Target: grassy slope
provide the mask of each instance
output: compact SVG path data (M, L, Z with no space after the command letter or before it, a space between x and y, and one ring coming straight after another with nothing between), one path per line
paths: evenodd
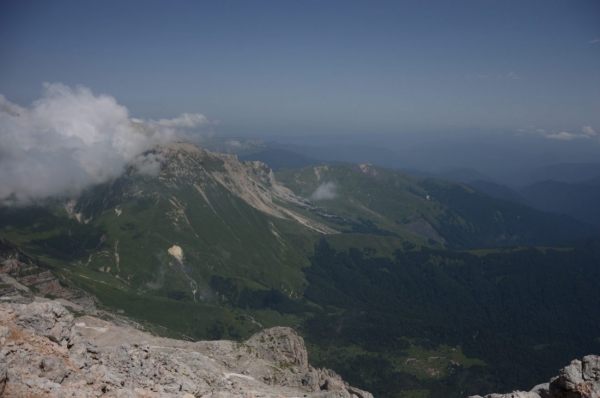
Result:
M233 310L223 307L222 298L211 287L211 278L216 275L235 279L240 287L247 287L251 290L276 289L291 297L301 295L306 283L302 268L308 265L307 257L315 241L313 233L297 223L268 215L252 207L211 178L206 171L223 170L222 161L203 153L198 160L191 155L181 161L186 167L174 165L192 174L190 180L180 176L174 185L173 180L151 178L128 173L111 184L95 187L81 197L74 210L80 212L79 221L67 215L61 203L46 207L33 207L21 209L0 209L0 234L55 271L67 283L79 286L93 293L108 307L125 310L126 315L160 324L199 339L208 337L206 328L217 320L236 325L234 335L246 336L257 326ZM262 311L252 310L253 317L264 326L297 323L295 316L282 316L269 310ZM183 249L184 259L181 263L166 251L175 244ZM202 314L203 326L195 326L188 321L194 313ZM189 183L202 182L205 196ZM193 282L197 285L197 295L192 296Z
M337 223L340 230L385 235L393 235L420 244L426 242L430 245L445 243L450 247L477 248L523 244L530 245L553 244L594 235L599 232L595 227L581 223L569 218L537 211L525 206L497 200L477 192L463 184L430 179L423 180L370 165L335 164L326 166L311 167L300 170L287 170L277 173L277 179L301 196L310 197L320 185L326 182L334 182L336 195L334 199L314 201L318 206L335 215L342 217L349 225Z

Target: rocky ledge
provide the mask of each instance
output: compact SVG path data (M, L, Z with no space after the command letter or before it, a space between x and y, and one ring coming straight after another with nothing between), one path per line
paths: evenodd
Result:
M536 386L529 392L516 391L508 394L488 394L484 398L600 398L600 356L594 355L589 355L584 357L582 361L578 360L573 360L570 364L559 371L559 375L551 379L549 383L540 384ZM482 398L479 396L472 396L471 398Z
M308 364L307 354L303 339L290 328L278 327L264 330L242 343L227 341L211 341L189 342L157 337L126 326L121 326L89 316L76 318L57 301L14 304L5 303L0 305L0 395L6 397L192 397L269 397L372 398L371 394L350 386L331 370L314 368Z

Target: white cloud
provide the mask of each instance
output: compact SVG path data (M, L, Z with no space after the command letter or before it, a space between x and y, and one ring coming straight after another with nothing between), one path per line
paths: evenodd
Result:
M581 133L573 133L566 131L547 130L542 128L537 128L534 126L527 126L521 128L516 131L519 133L536 134L544 138L556 140L568 141L576 139L589 139L597 134L591 126L583 126Z
M592 136L596 135L596 133L591 126L585 126L582 128L583 134L584 134L588 136Z
M586 139L592 137L596 135L596 133L591 126L584 126L582 129L582 133L573 133L562 131L564 132L548 134L543 134L543 136L550 139L565 140L582 139Z
M201 126L211 124L208 120L204 115L200 114L193 114L183 113L180 117L172 119L161 119L155 122L150 122L157 125L165 127L176 128L196 128Z
M577 138L579 138L579 135L563 131L563 132L549 134L544 136L549 139L564 140L571 140Z
M587 42L590 44L600 43L600 38L596 39L594 39Z
M230 146L238 148L242 147L242 143L240 141L236 140L227 140L225 144Z
M335 190L336 186L334 182L327 182L320 185L310 197L314 200L330 200L335 198L336 196Z
M161 154L148 153L146 154L142 154L138 156L129 163L137 169L138 173L151 176L155 176L159 174L161 169L162 164L165 159Z
M0 204L26 204L48 197L62 197L75 195L89 185L109 181L119 176L128 164L133 164L142 173L155 174L160 170L161 157L150 153L143 155L148 149L191 135L190 131L210 124L202 114L183 114L178 118L170 120L147 121L129 118L129 111L109 95L94 95L89 88L79 86L74 89L61 84L45 84L42 97L27 107L22 107L8 101L4 96L0 95Z
M512 71L511 71L507 74L506 78L510 80L515 80L520 78Z

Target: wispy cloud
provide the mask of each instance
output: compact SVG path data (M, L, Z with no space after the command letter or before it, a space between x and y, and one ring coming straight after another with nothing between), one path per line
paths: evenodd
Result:
M238 140L229 140L225 142L225 144L231 146L231 147L240 148L243 146L241 142Z
M336 191L335 193L336 186L334 182L327 182L320 185L310 197L314 200L330 200L336 198Z
M596 38L598 39L594 39L587 42L590 44L600 43L600 38Z
M564 131L545 135L544 134L545 138L558 140L572 140L578 138L580 138L579 135Z
M193 137L193 132L211 125L204 115L196 114L184 114L174 119L149 120L131 119L126 107L119 105L113 97L106 95L94 95L90 89L80 86L73 89L61 84L45 84L42 97L27 107L12 104L0 93L0 173L2 180L0 187L0 204L28 204L47 197L63 197L76 195L89 185L110 181L120 175L127 165L132 165L143 173L158 173L162 157L146 152L151 148L176 140Z
M155 124L159 126L171 128L195 128L200 126L209 124L208 119L204 115L200 114L195 114L184 113L180 117L172 119L161 119L157 121L151 121L150 124Z
M563 131L556 133L552 133L548 134L544 132L542 135L546 138L550 139L563 140L567 140L582 139L591 138L597 134L591 126L584 126L581 133L574 133Z
M576 133L565 131L548 130L541 128L537 128L534 126L528 126L517 129L518 134L533 134L538 135L544 138L555 140L569 141L576 139L587 139L596 136L597 134L594 129L590 126L583 126L580 133Z
M506 75L506 79L511 80L515 80L520 78L512 71L511 71Z
M588 136L594 136L597 134L591 126L584 126L582 129L583 134L587 135Z

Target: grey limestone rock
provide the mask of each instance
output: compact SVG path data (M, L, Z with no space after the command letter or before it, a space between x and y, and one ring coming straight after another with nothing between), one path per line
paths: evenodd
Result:
M70 372L67 369L65 363L61 358L53 356L44 356L41 361L40 366L42 373L43 377L53 382L60 384Z
M559 371L559 375L551 379L549 383L546 383L535 386L530 392L516 392L505 394L491 394L487 395L483 398L600 398L600 356L594 355L588 355L581 360L574 360L568 365ZM478 395L469 398L482 398Z
M4 390L8 374L8 370L6 361L4 359L0 353L0 394L2 394Z
M567 366L559 371L559 376L555 378L551 381L550 386L551 391L568 391L575 390L578 384L583 383L582 368L582 362L578 360L573 360L570 365Z
M284 327L276 327L264 330L256 334L246 341L246 344L257 349L262 357L281 364L288 364L297 368L301 371L308 371L308 359L304 341L295 331L290 328Z
M119 326L90 316L75 319L58 301L27 304L0 304L0 333L5 339L0 346L0 389L5 397L32 397L37 396L60 397L194 397L249 398L253 397L372 398L371 394L348 385L335 372L325 369L316 369L309 365L304 340L291 329L281 327L264 330L243 343L227 341L189 342L156 337L123 325Z
M537 394L542 398L546 398L550 397L549 387L549 383L543 383L535 386L531 391L532 392Z
M550 397L563 398L596 398L600 397L600 381L598 377L600 372L600 357L593 355L589 355L583 358L583 362L578 360L571 361L571 364L560 370L559 375L551 380L549 387Z
M504 394L491 394L485 395L484 397L478 396L474 396L468 398L540 398L540 397L537 393L531 392L513 391L515 392Z
M600 381L600 357L593 355L588 355L583 358L582 365L582 376L585 381Z
M46 337L55 342L62 343L69 340L73 321L73 317L59 302L54 301L50 302L36 302L26 305L15 305L15 309L18 313L15 324L26 330L41 336Z

